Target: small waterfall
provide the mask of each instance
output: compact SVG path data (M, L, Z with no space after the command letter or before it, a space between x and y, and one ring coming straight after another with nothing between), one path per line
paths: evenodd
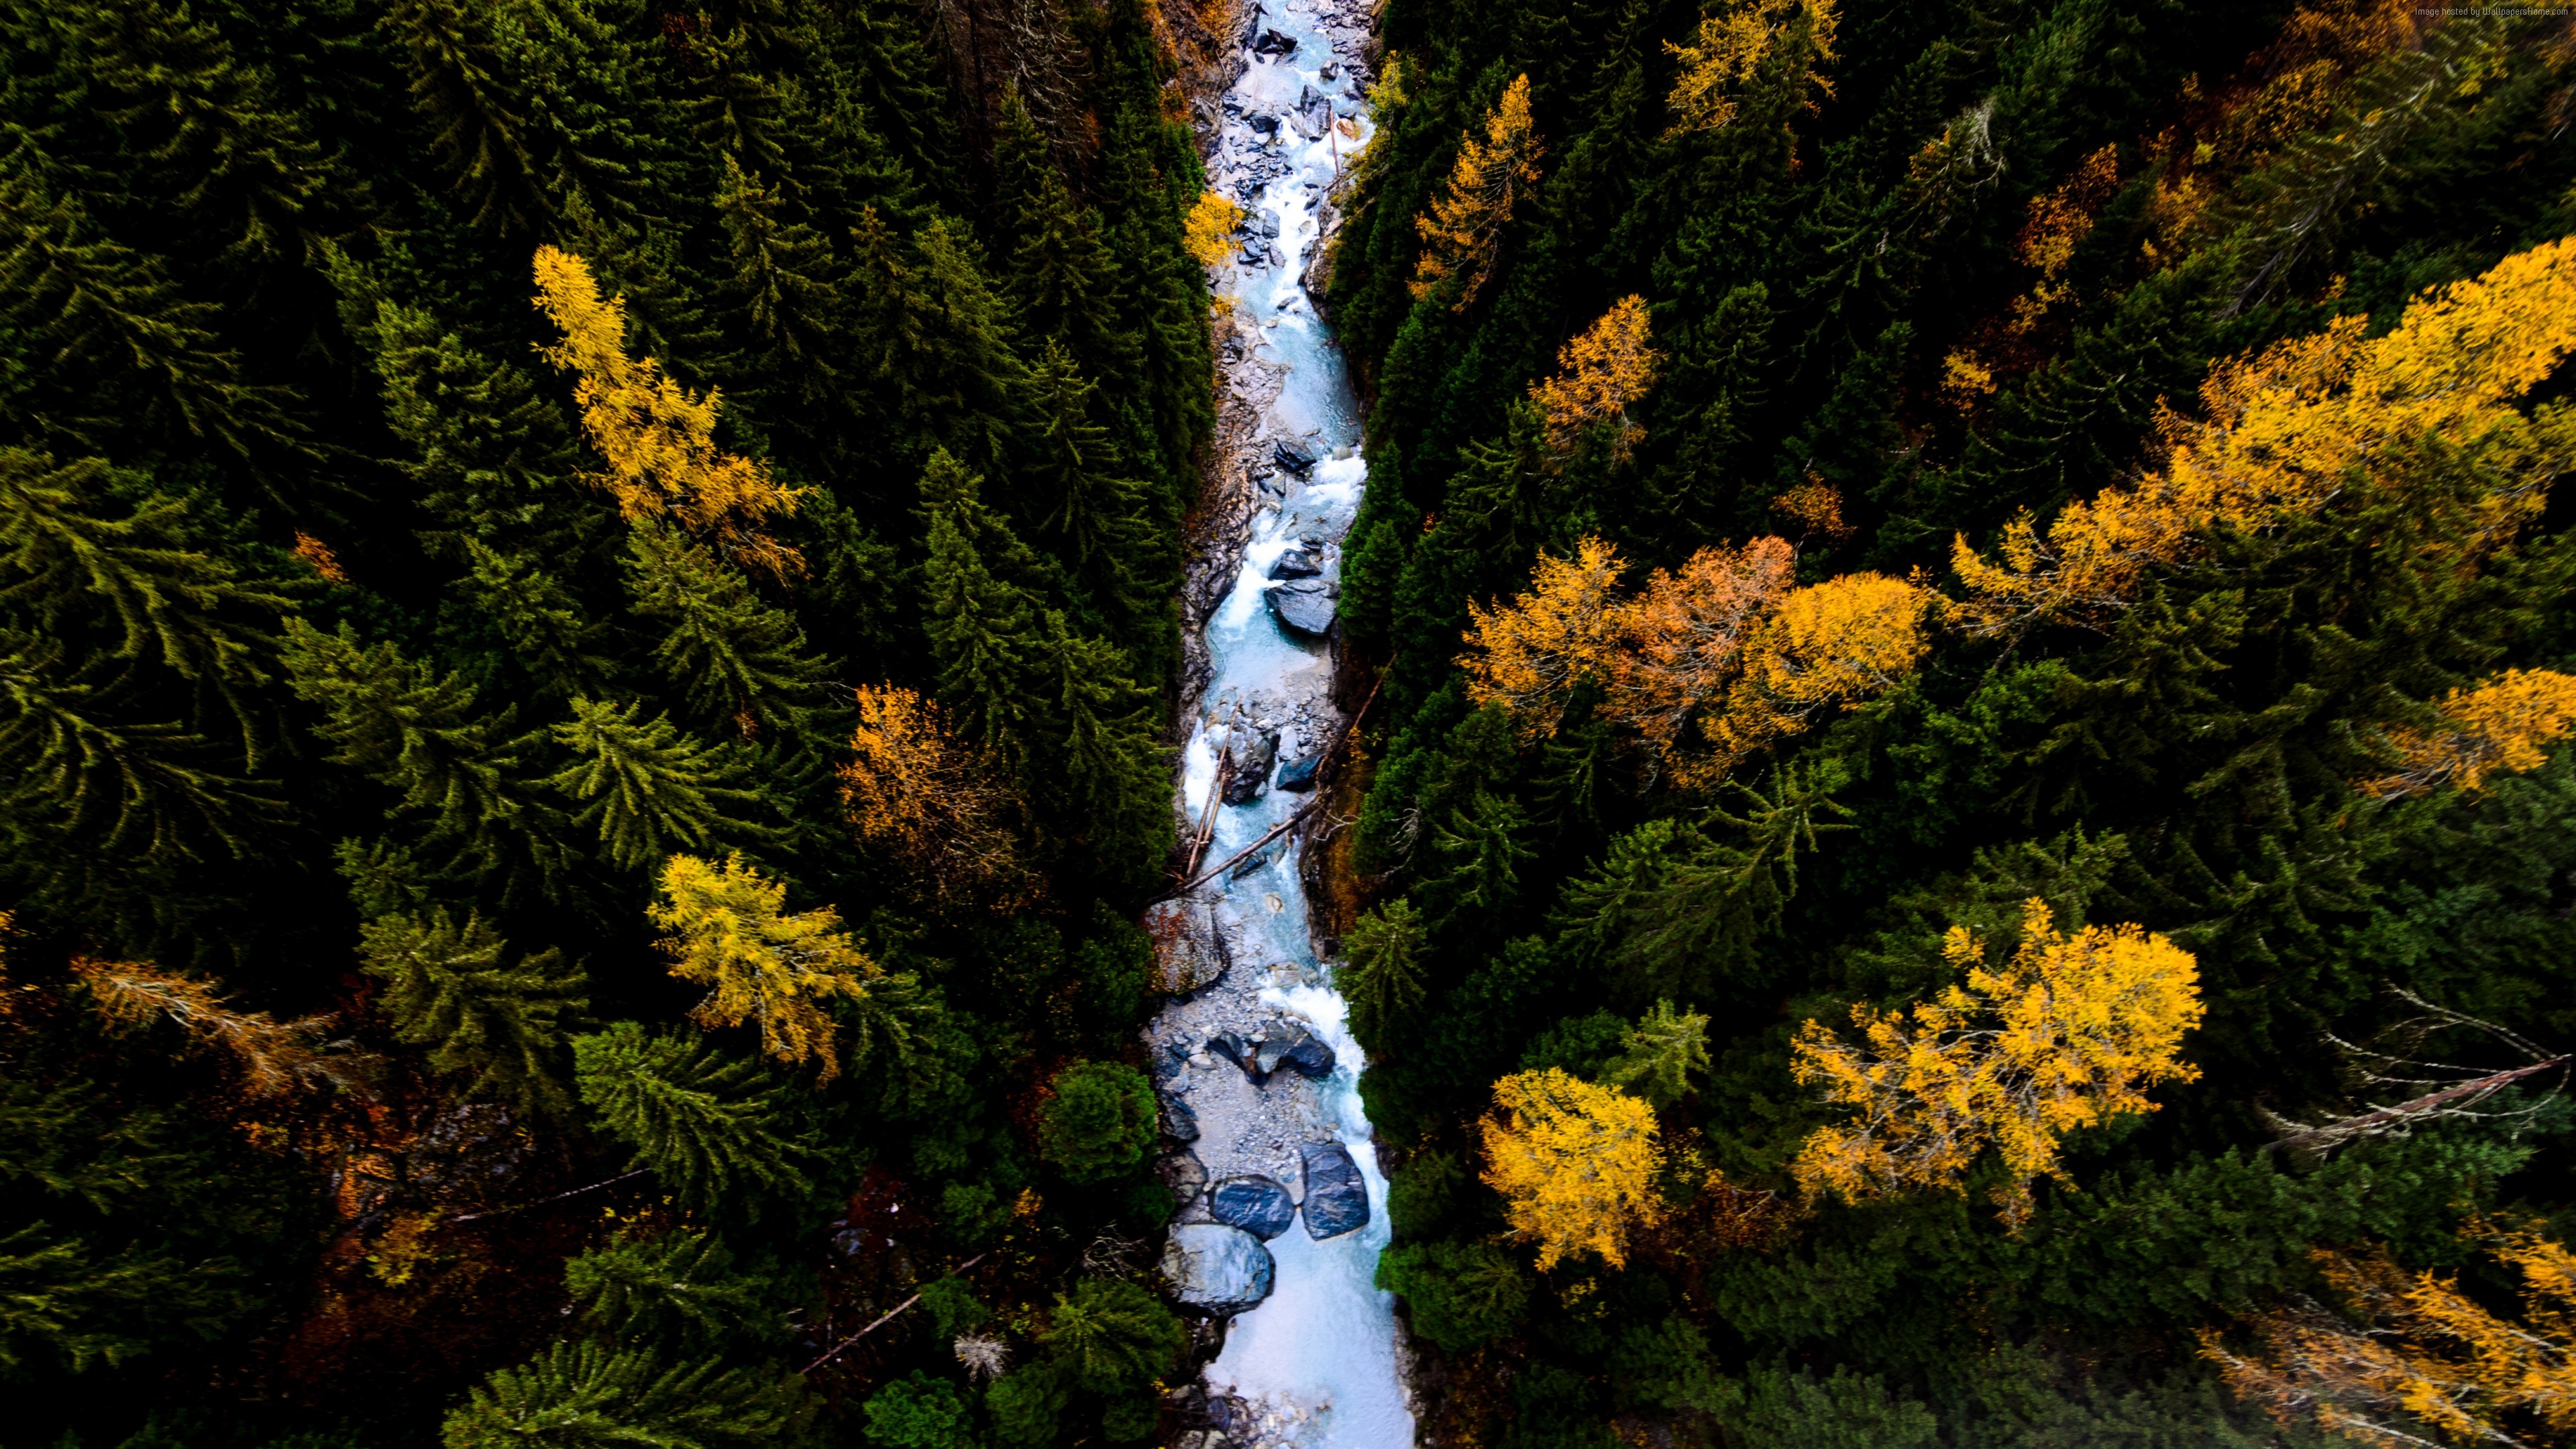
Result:
M1415 1434L1398 1358L1392 1296L1374 1287L1377 1257L1387 1242L1386 1187L1356 1085L1364 1061L1312 936L1295 831L1286 832L1157 912L1167 975L1200 989L1167 1007L1152 1028L1158 1084L1191 1151L1165 1160L1166 1177L1194 1195L1177 1220L1166 1272L1248 1280L1267 1261L1269 1292L1230 1320L1223 1349L1206 1371L1212 1418L1239 1449L1408 1449ZM1249 18L1250 62L1223 102L1225 119L1209 164L1212 185L1247 209L1240 250L1217 284L1234 309L1220 331L1225 386L1257 416L1238 461L1261 495L1231 588L1203 625L1211 672L1183 760L1186 820L1208 830L1199 870L1244 853L1312 800L1312 765L1345 726L1329 697L1330 660L1321 633L1338 590L1342 544L1364 487L1357 405L1341 358L1300 279L1319 246L1331 187L1369 133L1357 67L1370 20L1365 0L1276 0ZM1366 1196L1367 1222L1318 1239L1352 1217L1353 1171ZM1304 1203L1296 1220L1282 1218L1289 1197ZM1266 1261L1242 1230L1266 1237Z

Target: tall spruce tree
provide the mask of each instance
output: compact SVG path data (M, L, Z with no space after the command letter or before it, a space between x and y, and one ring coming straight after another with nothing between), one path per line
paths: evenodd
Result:
M572 1105L563 1064L565 1029L588 1005L586 974L554 947L506 962L510 947L487 922L470 913L460 924L442 907L422 918L399 914L377 917L361 927L361 969L384 985L382 1004L394 1022L396 1040L428 1048L425 1058L430 1070L462 1080L462 1095L498 1099L526 1114L560 1115Z
M577 1087L602 1129L632 1150L632 1166L650 1171L677 1200L701 1210L723 1206L756 1218L764 1201L801 1196L810 1189L804 1165L815 1154L790 1119L785 1086L771 1080L757 1063L728 1058L693 1035L650 1032L631 1020L573 1041Z

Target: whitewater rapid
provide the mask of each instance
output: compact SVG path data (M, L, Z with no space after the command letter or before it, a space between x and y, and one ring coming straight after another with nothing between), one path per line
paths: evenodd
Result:
M1181 802L1190 829L1209 819L1222 753L1240 761L1275 736L1277 770L1321 756L1346 724L1330 702L1331 657L1324 641L1283 627L1265 597L1285 554L1320 565L1324 584L1338 585L1341 546L1365 486L1357 402L1340 354L1301 280L1322 241L1333 186L1370 133L1359 82L1369 13L1363 0L1295 0L1256 8L1242 36L1252 55L1228 94L1209 160L1211 186L1247 209L1238 255L1215 272L1225 385L1257 421L1238 430L1231 477L1258 491L1254 516L1230 587L1202 625L1210 671L1183 756ZM1416 1433L1400 1361L1393 1297L1374 1286L1376 1263L1388 1240L1386 1185L1357 1086L1365 1060L1315 943L1301 871L1302 832L1296 831L1191 894L1231 966L1200 998L1169 1007L1154 1029L1165 1091L1192 1105L1207 1129L1196 1148L1214 1176L1288 1161L1302 1141L1340 1140L1366 1182L1370 1219L1362 1228L1317 1242L1299 1221L1267 1244L1276 1268L1269 1297L1229 1321L1222 1350L1204 1372L1214 1424L1243 1449L1410 1449ZM1203 1045L1217 1028L1276 1022L1302 1027L1334 1052L1333 1070L1312 1082L1283 1070L1262 1084L1210 1059ZM1274 786L1246 803L1216 806L1201 869L1244 850L1315 797Z

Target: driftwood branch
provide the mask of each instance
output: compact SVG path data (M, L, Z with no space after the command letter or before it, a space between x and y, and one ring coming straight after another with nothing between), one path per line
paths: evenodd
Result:
M866 1336L919 1302L921 1294L917 1291L894 1307L805 1366L800 1374L809 1375ZM962 1273L980 1263L988 1254L980 1253L955 1267L951 1273Z

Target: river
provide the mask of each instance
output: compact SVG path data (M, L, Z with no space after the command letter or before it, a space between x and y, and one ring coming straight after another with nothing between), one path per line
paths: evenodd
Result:
M1415 1440L1391 1295L1374 1287L1375 1264L1388 1239L1386 1188L1356 1084L1364 1062L1315 941L1301 876L1302 832L1293 830L1160 911L1166 968L1198 987L1170 1003L1151 1027L1158 1086L1193 1140L1164 1164L1185 1195L1173 1241L1257 1253L1230 1223L1264 1193L1305 1205L1295 1223L1262 1222L1271 1271L1267 1296L1229 1318L1222 1349L1204 1371L1213 1422L1241 1449L1407 1449ZM1360 67L1369 11L1351 0L1292 0L1257 8L1241 33L1253 54L1227 95L1209 159L1210 186L1247 208L1240 254L1218 270L1222 382L1237 402L1229 485L1246 488L1252 518L1222 597L1199 625L1207 665L1183 759L1181 802L1189 831L1209 830L1199 868L1230 860L1311 802L1293 772L1321 755L1346 724L1331 702L1329 647L1314 633L1339 584L1340 548L1364 488L1358 408L1341 355L1301 280L1327 223L1332 185L1368 135ZM1263 1042L1306 1044L1268 1073L1237 1065ZM1349 1169L1366 1192L1367 1222L1338 1232L1357 1194ZM1237 802L1218 804L1221 762Z

